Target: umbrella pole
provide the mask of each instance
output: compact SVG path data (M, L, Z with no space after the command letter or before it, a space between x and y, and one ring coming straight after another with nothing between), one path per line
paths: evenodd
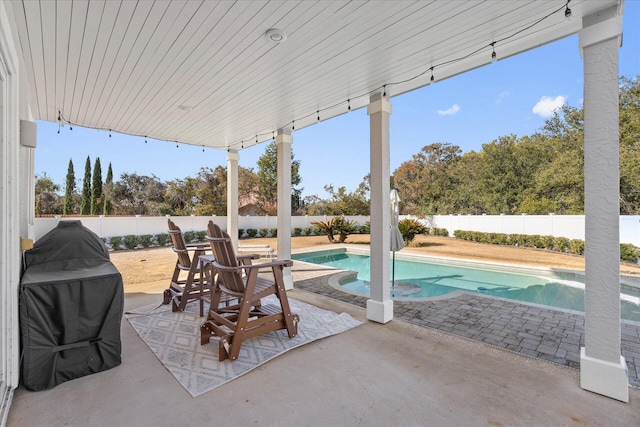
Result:
M392 251L393 256L392 267L392 288L394 288L395 284L395 251Z

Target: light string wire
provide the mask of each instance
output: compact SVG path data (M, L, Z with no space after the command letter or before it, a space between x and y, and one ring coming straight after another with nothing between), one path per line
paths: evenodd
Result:
M534 27L560 11L564 10L563 15L565 17L571 0L567 0L561 6L535 21L529 25L507 36L492 42L462 56L430 66L420 73L404 80L385 83L373 89L355 96L351 96L345 101L340 101L312 112L306 115L294 119L284 125L279 127L278 130L292 125L292 130L295 130L295 122L311 118L315 116L316 122L320 122L320 113L337 108L342 105L347 104L347 112L351 112L351 101L355 98L362 98L378 92L383 91L383 96L386 97L387 87L405 84L417 79L430 72L431 76L430 84L435 83L434 73L435 69L441 67L464 60L481 52L489 47L494 54L496 44L506 41ZM243 139L238 142L227 145L226 150L230 150L239 145L243 150L245 147L245 143L254 142L254 140L256 145L267 140L275 140L276 131L269 131L267 132L254 134L251 138ZM58 133L60 133L60 129L65 123L70 125L70 130L73 130L73 126L77 124L65 118L60 109L58 112ZM148 135L128 134L132 136L144 137L146 142ZM107 131L111 134L111 129L103 128L93 128L98 130ZM259 138L270 135L271 137L259 142ZM169 141L165 141L178 143L180 141Z

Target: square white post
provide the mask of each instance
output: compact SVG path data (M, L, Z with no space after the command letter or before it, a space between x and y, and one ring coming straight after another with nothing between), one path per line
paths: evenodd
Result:
M233 247L237 249L238 245L238 214L239 210L238 183L238 168L239 154L237 150L228 150L227 155L227 232L231 239Z
M621 338L620 313L619 184L619 118L618 95L618 50L621 40L622 18L615 7L583 18L583 28L580 32L579 41L584 63L584 112L585 208L585 345L581 350L580 384L584 389L626 402L629 400L629 386L626 363L620 352Z
M277 235L278 245L277 253L280 260L291 258L291 155L291 149L292 141L291 130L287 128L282 128L277 131L276 139L277 149L277 161L278 179L277 192L278 220L277 218L278 231ZM293 280L290 267L285 267L283 273L284 277L285 289L293 289Z
M390 258L390 147L389 117L391 113L391 105L385 96L379 93L371 96L368 111L370 118L370 216L371 220L370 245L370 289L371 297L367 302L367 319L381 323L386 323L393 319L393 302L390 297L390 276L389 272Z

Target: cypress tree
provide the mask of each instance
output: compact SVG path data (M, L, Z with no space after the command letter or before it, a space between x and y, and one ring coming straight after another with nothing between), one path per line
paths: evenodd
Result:
M91 215L99 215L102 211L102 199L103 191L102 178L101 165L99 157L97 157L95 162L93 170L92 182L91 195Z
M85 165L85 171L84 175L82 193L81 200L80 215L86 215L90 214L91 200L91 165L89 156L88 155Z
M66 176L66 185L64 202L63 209L63 214L68 215L73 213L75 189L76 185L75 180L74 166L73 165L72 159L70 159Z
M103 207L103 215L110 215L112 209L110 200L108 196L108 193L111 189L113 185L113 177L112 166L110 162L109 164L105 184L104 200Z

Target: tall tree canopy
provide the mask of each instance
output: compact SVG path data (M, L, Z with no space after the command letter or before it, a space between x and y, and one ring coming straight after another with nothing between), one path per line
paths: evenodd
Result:
M394 184L400 191L403 213L420 215L443 214L522 214L583 214L584 208L584 109L565 105L546 120L542 128L535 134L518 138L514 135L504 136L483 145L480 152L469 152L461 156L459 147L446 144L432 144L425 147L409 161L402 164L394 173ZM629 79L622 77L620 81L619 108L620 114L620 214L639 214L640 208L640 78Z
M167 207L164 198L166 187L155 175L150 176L143 176L132 173L122 173L119 181L115 183L111 197L113 204L115 214L126 215L164 215L167 211Z
M57 193L61 188L56 184L45 174L41 177L36 176L35 189L35 215L43 215L58 214L62 208L61 204L61 200Z
M85 167L83 182L82 192L81 196L80 215L86 215L90 214L91 200L91 165L90 158L91 157L87 156Z
M112 166L110 162L109 164L105 182L105 187L103 193L104 202L103 205L103 215L110 215L112 210L110 195L113 189L113 175Z
M257 174L258 180L258 185L257 204L259 209L259 213L267 215L277 215L277 143L274 141L267 145L265 152L258 160L257 164L258 168ZM302 189L296 188L302 181L299 174L300 162L294 159L294 154L292 150L291 155L291 179L292 211L296 211L300 205L300 197Z
M66 177L65 193L63 209L63 214L68 215L72 214L74 212L74 208L76 196L75 190L76 186L74 168L73 163L71 158L69 161Z
M92 179L91 198L91 215L100 215L103 211L103 195L102 174L100 160L99 156L95 161L94 166Z

